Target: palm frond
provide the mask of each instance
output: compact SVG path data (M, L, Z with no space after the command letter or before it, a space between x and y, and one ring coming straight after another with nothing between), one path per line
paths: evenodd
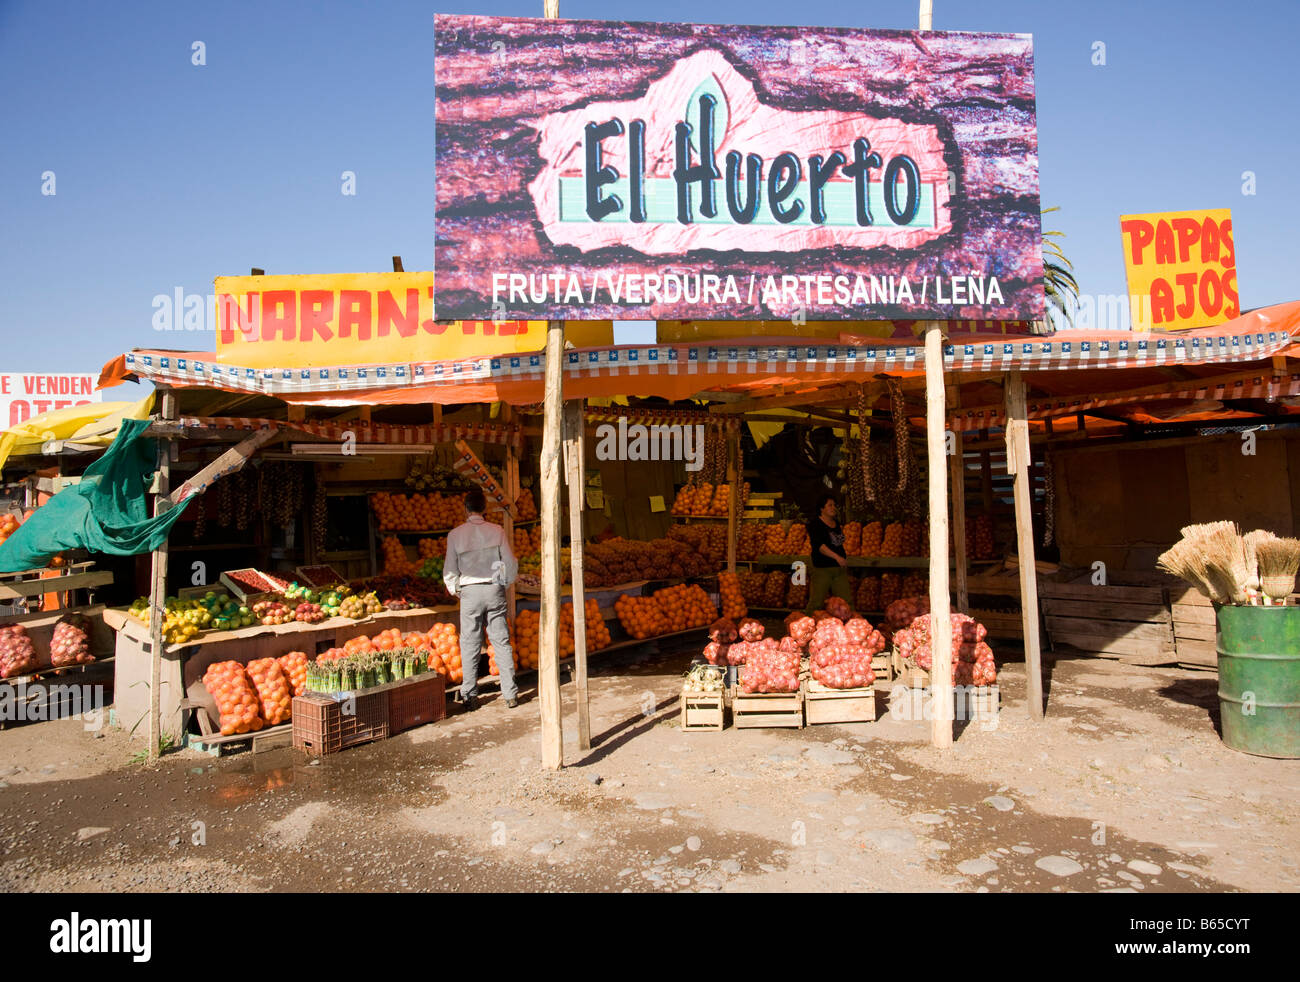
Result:
M1045 306L1048 320L1072 327L1074 314L1079 302L1079 285L1073 271L1074 267L1057 240L1065 238L1065 233L1058 230L1047 230L1042 232L1043 265ZM1042 209L1043 215L1060 210L1058 206Z

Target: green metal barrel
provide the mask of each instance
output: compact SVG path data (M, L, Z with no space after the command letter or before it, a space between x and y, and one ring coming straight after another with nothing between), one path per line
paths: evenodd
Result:
M1300 606L1224 606L1217 607L1217 643L1222 739L1229 748L1250 754L1281 758L1300 758Z

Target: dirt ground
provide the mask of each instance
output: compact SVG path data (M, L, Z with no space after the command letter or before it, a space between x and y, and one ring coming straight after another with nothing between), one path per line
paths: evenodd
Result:
M1129 666L1097 658L1048 661L1048 716L1036 723L1026 713L1023 663L1002 666L1002 712L995 723L970 722L950 752L930 748L928 721L893 718L881 685L879 720L866 724L681 733L676 696L689 652L597 660L591 679L593 751L577 751L571 684L564 685L567 767L555 773L541 771L537 703L530 687L513 712L490 694L478 710L315 762L291 749L214 758L191 750L169 754L154 768L130 761L139 746L117 730L90 731L78 720L35 723L0 731L0 888L9 891L488 891L1294 891L1300 888L1300 762L1250 757L1224 748L1217 734L1214 674Z

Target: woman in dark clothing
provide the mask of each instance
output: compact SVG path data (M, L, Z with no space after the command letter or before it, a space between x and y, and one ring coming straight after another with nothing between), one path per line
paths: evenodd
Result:
M818 498L818 515L808 523L808 532L811 548L811 565L809 583L809 601L805 611L810 614L821 608L828 594L832 593L852 605L851 591L847 569L847 559L844 552L844 533L837 520L837 508L834 496L828 493Z

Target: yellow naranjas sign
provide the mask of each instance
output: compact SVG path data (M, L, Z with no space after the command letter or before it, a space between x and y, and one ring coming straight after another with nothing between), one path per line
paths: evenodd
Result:
M545 347L546 320L436 321L433 311L433 272L216 277L216 360L221 363L258 368L318 367L450 360L537 351ZM580 347L613 343L611 321L567 323L564 337Z

